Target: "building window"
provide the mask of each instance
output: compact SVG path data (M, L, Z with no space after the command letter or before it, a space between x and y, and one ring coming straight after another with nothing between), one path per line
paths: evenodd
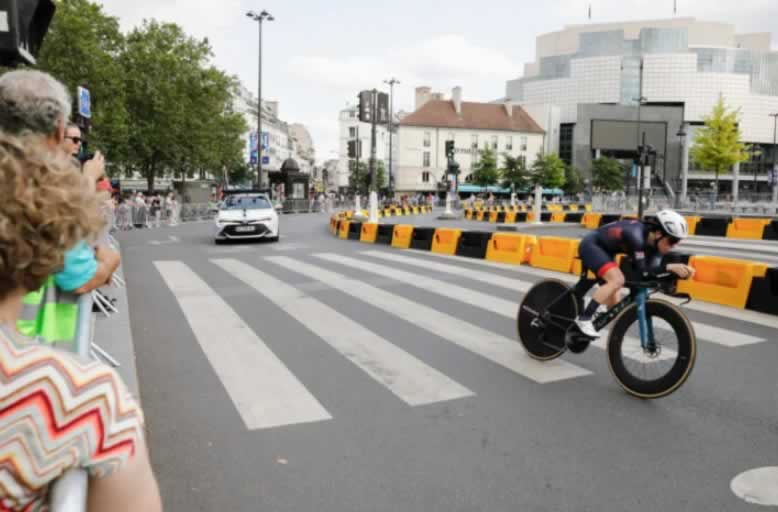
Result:
M496 151L498 148L498 136L493 136L491 137L492 149L494 149Z
M429 183L430 181L430 172L426 172L426 171L422 173L422 182L425 183Z
M527 151L527 136L521 136L521 142L520 140L521 145L520 149L522 150L520 151Z
M560 124L559 157L568 165L572 165L573 149L573 142L574 124L570 123Z
M357 137L357 128L355 127L349 127L349 138L351 138L352 139Z
M512 136L507 136L506 139L505 150L508 151L512 151L513 147L513 145L512 140L513 142Z
M423 155L423 167L426 168L430 167L430 152L424 152Z
M426 147L430 147L431 145L431 132L424 132L424 137L423 146Z
M472 135L472 141L471 145L472 149L478 149L478 135Z

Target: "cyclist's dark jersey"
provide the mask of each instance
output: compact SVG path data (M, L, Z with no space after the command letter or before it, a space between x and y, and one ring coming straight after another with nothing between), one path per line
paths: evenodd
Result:
M621 220L601 227L583 239L580 246L579 253L585 267L592 270L601 278L609 270L617 266L614 260L616 254L623 253L631 258L635 270L641 275L645 274L647 270L654 272L661 272L662 256L653 248L647 246L646 239L650 228L638 220Z

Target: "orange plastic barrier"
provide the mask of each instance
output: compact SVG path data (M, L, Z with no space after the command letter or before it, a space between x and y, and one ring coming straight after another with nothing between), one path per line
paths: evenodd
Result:
M772 219L738 218L737 218L728 226L726 236L727 238L757 240L762 240L764 229L764 227L770 223Z
M536 221L535 220L535 215L534 211L528 212L526 222L528 223Z
M557 212L552 214L551 218L551 222L560 223L564 222L565 221L566 213L562 212Z
M579 209L578 205L572 204L570 205L569 206L569 211L575 213L576 213L580 210Z
M471 209L466 209L465 212L465 218L469 220L472 220L474 211Z
M699 216L687 216L685 218L687 222L689 235L694 235L696 231L696 227L699 222L702 218Z
M498 232L492 235L487 248L486 259L491 261L518 265L529 261L532 252L532 248L537 244L537 237L530 235Z
M499 211L492 211L489 215L489 219L488 219L490 223L496 223L497 221Z
M745 309L753 277L765 277L767 269L767 265L760 263L709 256L692 256L689 261L690 266L694 267L696 272L694 277L690 280L679 280L677 290L686 293L696 299Z
M419 214L420 212L420 210L418 206L413 206L412 209L413 214Z
M378 224L374 223L364 223L361 228L360 241L367 243L375 243L377 235Z
M333 235L337 233L338 224L337 224L339 219L335 216L332 216L330 220L330 231Z
M435 231L431 248L431 252L440 254L455 255L459 239L462 232L460 229L444 228L438 228Z
M412 239L414 227L413 225L396 225L394 228L392 240L392 247L404 249L409 249Z
M505 223L512 223L510 224L516 223L517 212L513 211L511 212L506 213Z
M485 220L484 219L484 215L488 213L484 210L479 210L476 215L476 220L481 221Z
M570 273L573 267L573 262L577 258L578 252L579 240L555 237L540 237L537 244L533 248L530 260L530 266L567 273Z
M349 229L351 222L346 220L343 220L342 222L341 220L338 236L341 239L348 239Z
M581 222L586 228L590 229L594 229L598 228L603 214L593 213L585 213L583 217Z

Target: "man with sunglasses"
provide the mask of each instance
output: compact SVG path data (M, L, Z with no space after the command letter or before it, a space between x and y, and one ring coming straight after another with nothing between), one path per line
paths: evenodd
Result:
M579 255L584 267L596 273L597 277L605 282L594 293L592 299L576 321L578 327L582 333L592 338L598 338L599 334L591 321L601 305L612 307L619 301L619 293L625 283L625 277L615 261L615 255L622 253L630 257L638 274L672 272L685 280L694 274L693 268L683 264L672 264L662 265L662 258L684 239L688 237L688 226L684 217L672 210L661 210L656 217L642 220L622 220L601 227L585 237L579 247Z
M66 127L64 137L62 143L62 148L67 154L72 156L78 162L78 166L82 168L84 175L88 177L90 181L96 184L105 178L105 161L103 156L99 151L95 153L94 157L83 163L80 158L82 147L84 140L80 128L75 124L69 122Z

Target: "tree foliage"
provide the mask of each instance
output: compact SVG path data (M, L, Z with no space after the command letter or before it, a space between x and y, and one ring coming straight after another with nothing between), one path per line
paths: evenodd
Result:
M569 196L573 196L583 191L584 189L584 184L582 175L579 169L571 165L565 165L565 181L562 187L565 194Z
M500 172L503 187L515 191L523 190L527 187L530 177L526 165L526 158L523 156L515 156L515 157L505 152L504 156L504 165Z
M86 86L91 91L93 116L91 130L87 137L93 150L100 150L107 155L110 173L128 175L134 170L142 172L152 190L156 176L175 175L190 177L204 173L219 177L241 168L247 127L242 115L231 111L237 84L236 80L210 64L212 53L208 39L200 40L190 37L176 24L147 21L124 36L120 31L117 19L105 14L101 6L86 0L66 0L58 3L57 11L39 57L39 67L62 81L73 95L77 85Z
M623 189L625 181L625 169L617 160L606 157L593 160L592 167L592 184L595 190L606 192L610 192Z
M470 178L471 182L482 187L486 187L496 184L500 177L500 173L497 167L497 161L495 153L489 146L480 151L479 161L473 167L473 171Z
M705 125L696 131L695 141L690 152L692 159L705 169L715 172L716 180L716 190L718 190L719 173L729 171L736 163L746 161L749 157L746 145L742 142L738 125L738 110L728 110L722 97L720 97L711 114L704 118Z
M563 186L565 182L565 164L556 153L545 154L539 153L532 167L530 175L530 181L533 186L541 186L544 188L558 188Z
M349 160L350 169L349 180L349 188L355 193L361 195L367 195L370 189L371 177L367 161L359 161L358 165L356 160ZM376 173L377 187L379 190L387 187L387 182L384 163L380 160L376 160Z

